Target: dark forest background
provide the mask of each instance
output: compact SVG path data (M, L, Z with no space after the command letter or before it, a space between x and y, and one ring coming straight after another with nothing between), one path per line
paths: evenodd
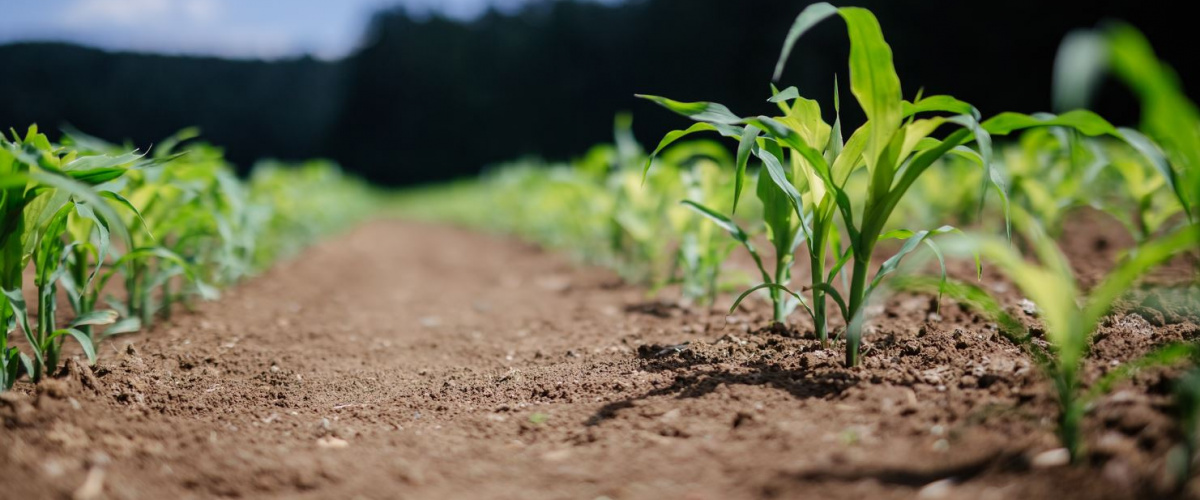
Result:
M396 185L436 181L473 174L490 164L529 154L568 159L611 137L614 113L632 110L636 134L645 144L656 142L665 131L688 126L685 120L633 97L634 93L660 94L681 100L720 101L740 113L768 112L769 78L787 28L807 2L776 0L635 0L613 7L563 0L534 4L514 14L489 13L471 22L412 15L398 8L377 13L364 31L362 48L349 58L334 62L300 59L266 62L105 52L66 44L30 43L0 46L0 127L22 128L34 122L48 130L68 125L107 139L147 146L184 127L198 125L208 141L225 147L228 157L244 169L260 158L301 159L325 156L374 181ZM927 93L949 93L975 104L985 116L1008 110L1029 112L1050 110L1050 73L1059 41L1070 29L1091 27L1106 19L1125 19L1146 32L1162 57L1173 64L1195 97L1200 81L1194 54L1194 24L1189 16L1153 2L1012 0L1003 2L867 0L837 3L867 6L875 12L892 47L907 98L923 87ZM802 94L830 104L834 74L839 74L846 97L846 34L841 22L828 21L800 41L781 83L800 87ZM1120 86L1108 85L1094 107L1115 122L1136 123L1137 105ZM843 109L844 119L854 122L857 113Z

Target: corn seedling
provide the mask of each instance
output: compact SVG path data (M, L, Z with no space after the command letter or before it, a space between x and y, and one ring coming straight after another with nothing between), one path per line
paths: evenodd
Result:
M1116 301L1142 276L1171 257L1200 245L1200 226L1186 226L1132 249L1102 281L1088 293L1080 305L1076 299L1085 296L1077 285L1072 270L1054 242L1029 217L1020 217L1026 236L1033 247L1036 261L1029 260L1004 239L991 236L977 236L956 241L948 250L959 255L976 253L998 268L1036 305L1050 345L1046 350L1034 344L1029 329L1012 317L983 289L974 285L959 283L946 284L926 279L910 278L899 284L901 288L931 290L935 288L973 307L996 320L1003 331L1027 350L1053 384L1059 408L1058 433L1061 442L1075 461L1082 457L1081 423L1089 407L1115 383L1134 374L1140 368L1174 363L1193 355L1196 349L1188 345L1168 345L1114 369L1085 389L1080 376L1083 363L1090 346L1092 334Z
M673 217L680 240L676 259L683 300L708 305L714 302L718 293L722 265L733 249L732 244L720 234L716 226L707 223L700 217ZM727 192L719 184L721 165L711 160L702 159L681 172L686 191L687 205L694 208L701 207L705 204L721 206L721 195Z
M868 120L843 142L838 119L832 127L823 122L816 102L801 98L795 87L776 93L770 100L782 104L783 117L738 117L723 105L706 102L685 103L654 96L642 96L700 123L665 136L658 149L687 134L709 130L740 139L734 192L739 194L745 173L744 160L752 155L760 159L767 175L759 174L760 198L765 191L771 207L791 205L787 221L781 209L764 207L768 228L778 253L788 253L803 241L810 254L812 307L799 294L787 288L786 265L791 254L778 258L775 276L763 272L764 282L757 286L790 295L812 315L820 337L824 338L826 296L836 302L846 320L846 364L852 366L858 364L864 313L868 300L883 280L897 269L904 256L923 244L938 252L930 237L957 230L948 226L933 230L884 230L889 219L914 182L938 160L950 154L970 158L984 169L983 182L1003 187L997 171L991 169L991 137L1033 127L1066 126L1090 136L1116 133L1114 127L1088 111L1074 111L1058 116L1003 113L981 123L979 113L969 104L945 95L918 97L911 103L902 99L899 79L892 63L892 55L875 17L868 10L819 3L809 6L797 18L786 39L776 70L777 79L797 39L818 22L836 15L845 20L850 38L850 88ZM899 251L887 260L870 276L877 242L896 238L905 240ZM825 273L826 250L843 245L833 219L840 212L845 249L837 248L833 266ZM834 286L834 278L852 258L848 290L840 293ZM778 321L789 312L778 294L772 296ZM863 169L868 182L852 190L849 177ZM959 127L940 140L931 136L946 124ZM916 117L932 113L946 113L952 116ZM763 191L764 178L776 189ZM796 245L786 238L796 233Z
M214 147L190 145L180 154L172 149L195 134L189 130L169 139L150 157L73 131L57 146L33 126L25 136L0 137L0 323L5 329L0 342L0 389L8 389L24 374L35 382L58 369L65 339L74 338L90 361L95 361L96 346L104 336L133 331L149 325L155 312L166 317L174 302L216 295L212 284L228 285L319 236L363 216L376 200L363 184L348 180L334 166L317 162L289 174L257 173L249 184L239 180ZM59 291L65 292L74 318L64 324L58 323ZM23 290L26 271L32 271L36 307L28 307ZM123 282L126 300L101 296L111 283ZM20 328L31 351L26 354L11 342L13 333Z
M97 256L90 267L86 263L73 271L86 282L94 277L108 249L110 234L115 233L121 241L129 241L129 234L111 207L92 187L120 177L143 159L137 154L81 156L68 148L56 148L32 126L23 139L14 132L11 141L0 136L0 172L5 173L0 189L3 189L3 224L0 241L3 252L0 314L6 337L3 349L5 387L10 387L19 374L12 362L19 359L25 371L35 382L56 369L66 337L74 337L90 360L95 360L95 343L91 335L79 328L113 323L118 316L111 310L77 310L74 321L60 329L56 323L58 283L67 272L66 259L80 248ZM37 291L36 317L32 323L22 291L23 273L31 260L34 268L34 285ZM19 326L33 352L32 358L16 352L7 345L7 337ZM65 237L71 220L95 230L96 238L88 230L85 239L69 242Z
M1131 26L1116 24L1099 31L1074 32L1065 38L1060 48L1055 70L1055 104L1063 109L1085 106L1103 74L1109 70L1130 87L1141 102L1142 108L1141 132L1131 129L1120 129L1121 136L1131 144L1160 175L1168 190L1175 198L1190 223L1200 222L1200 112L1182 91L1176 74L1170 67L1158 60L1146 38Z

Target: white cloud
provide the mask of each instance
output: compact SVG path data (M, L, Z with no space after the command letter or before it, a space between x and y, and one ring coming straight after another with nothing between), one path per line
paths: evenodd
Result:
M65 15L62 19L68 25L77 26L101 24L133 25L146 20L160 19L170 11L170 0L77 0L73 5L66 9Z
M183 13L187 17L193 21L203 23L209 23L219 18L225 6L217 0L181 0Z
M216 20L221 14L224 7L220 0L76 0L64 10L63 24L73 27L105 25L128 26L155 23L178 24L205 24Z

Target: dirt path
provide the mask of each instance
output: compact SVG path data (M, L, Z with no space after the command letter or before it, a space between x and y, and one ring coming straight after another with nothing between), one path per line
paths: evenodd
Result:
M376 222L323 244L148 334L109 341L95 375L85 368L35 389L25 384L0 400L0 498L63 498L388 498L910 498L930 482L956 477L922 491L925 498L1120 498L1154 491L1173 429L1153 373L1090 419L1089 436L1115 457L1086 468L1038 469L1028 458L1053 446L1053 404L1026 358L979 319L953 305L941 309L942 321L929 322L930 299L902 296L889 302L859 370L840 369L840 351L823 349L813 340L759 331L767 308L758 306L732 317L649 302L643 289L623 286L609 272L572 266L567 260L517 242L455 229L401 222ZM1193 323L1156 326L1129 315L1107 326L1122 355L1138 348L1127 336L1152 336L1158 341L1199 335Z

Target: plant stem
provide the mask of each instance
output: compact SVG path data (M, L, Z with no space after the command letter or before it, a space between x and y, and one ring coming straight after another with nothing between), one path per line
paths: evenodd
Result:
M87 280L89 276L88 263L88 252L80 246L76 246L73 250L74 255L74 259L72 267L72 273L79 296L75 313L78 317L92 311L92 305L87 288ZM95 340L93 336L93 327L90 325L82 325L78 328L89 337L89 339Z
M159 316L164 320L169 320L171 315L171 308L173 299L171 291L171 279L167 279L162 286L161 304L159 312Z
M820 341L822 348L826 348L828 344L826 299L824 290L818 288L817 285L824 283L825 246L822 237L819 242L814 242L814 251L810 251L810 265L811 273L814 327L816 336Z
M1075 380L1074 370L1062 370L1055 379L1055 384L1057 389L1060 409L1058 431L1061 442L1068 451L1072 463L1077 463L1081 454L1080 424L1084 411L1075 396L1077 388Z
M860 318L863 314L862 309L865 305L867 281L875 239L871 238L868 243L855 252L848 308L847 332L846 366L853 367L858 365L863 322Z
M775 283L782 286L786 286L790 278L789 274L789 264L791 257L786 251L777 246L775 276ZM787 314L786 301L787 296L780 290L775 288L771 288L771 295L774 311L774 321L781 324L785 324Z
M34 372L31 376L31 380L36 384L40 381L43 374L53 369L50 365L51 361L46 356L50 354L46 340L52 328L54 310L51 302L53 295L52 285L48 284L38 284L38 323L36 328L37 332L35 339L37 345L31 347L40 351L41 356L34 357Z

